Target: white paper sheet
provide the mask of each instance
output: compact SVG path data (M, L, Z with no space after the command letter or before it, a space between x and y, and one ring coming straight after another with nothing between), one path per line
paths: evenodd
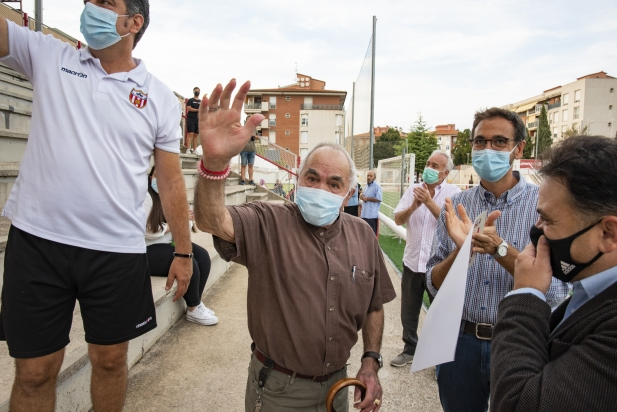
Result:
M470 257L471 245L471 236L479 229L482 233L487 214L484 212L476 218L473 227L464 242L428 312L422 328L410 372L415 372L429 367L449 362L454 360L463 309L468 269L472 260L475 256Z

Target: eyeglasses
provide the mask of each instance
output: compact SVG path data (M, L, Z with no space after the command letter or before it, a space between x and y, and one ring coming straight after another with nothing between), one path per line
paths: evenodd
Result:
M507 147L509 141L513 141L516 139L505 138L501 137L497 137L492 139L487 139L479 138L469 139L474 149L481 150L485 148L487 142L491 142L491 146L495 148L500 149Z

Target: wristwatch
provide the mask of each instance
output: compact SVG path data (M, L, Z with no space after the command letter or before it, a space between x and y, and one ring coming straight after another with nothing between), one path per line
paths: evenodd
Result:
M497 247L496 252L491 256L496 259L497 259L505 257L507 254L509 245L508 244L504 239L501 244Z
M371 357L375 359L378 363L380 370L383 366L383 362L381 354L376 352L370 351L368 351L364 353L361 358L361 362L364 358L369 357Z

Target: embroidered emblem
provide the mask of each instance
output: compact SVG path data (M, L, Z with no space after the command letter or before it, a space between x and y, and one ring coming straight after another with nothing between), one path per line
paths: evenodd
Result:
M133 88L129 96L129 100L133 105L139 109L141 109L145 107L147 103L147 94L140 90Z

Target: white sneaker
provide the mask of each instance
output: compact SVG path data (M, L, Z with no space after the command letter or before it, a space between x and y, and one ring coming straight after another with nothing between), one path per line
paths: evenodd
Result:
M218 323L218 318L210 311L202 302L192 311L187 310L186 315L186 320L203 325L214 325Z

